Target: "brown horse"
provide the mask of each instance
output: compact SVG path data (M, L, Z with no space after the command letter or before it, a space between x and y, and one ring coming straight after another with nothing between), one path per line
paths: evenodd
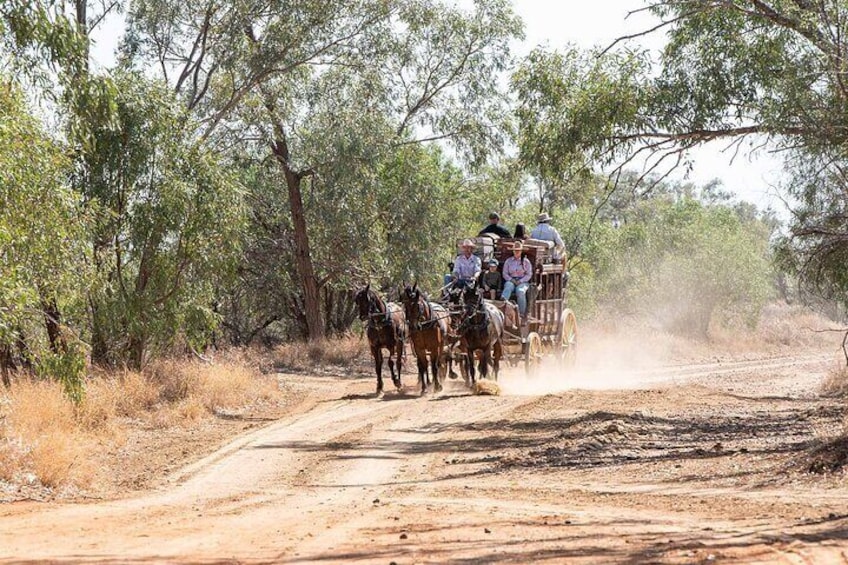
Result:
M383 392L382 367L383 363L383 348L387 349L389 353L388 363L393 383L399 391L402 387L401 379L402 363L407 334L406 321L402 307L398 304L384 301L375 291L371 290L369 284L355 294L354 301L358 307L360 320L367 321L366 330L372 356L374 360L377 379L377 395L381 396Z
M435 392L441 392L440 372L444 362L444 350L448 333L448 322L449 314L441 305L429 302L424 294L418 290L416 284L411 287L407 284L401 294L409 330L409 334L416 357L421 389L421 394L426 394L428 383L427 355L429 354Z

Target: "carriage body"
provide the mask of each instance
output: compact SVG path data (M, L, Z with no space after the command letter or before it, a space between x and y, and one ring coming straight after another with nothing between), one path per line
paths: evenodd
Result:
M511 366L523 362L528 373L536 372L544 356L553 356L565 366L573 363L576 351L577 323L574 312L567 307L567 287L568 277L565 258L554 260L552 242L531 239L523 240L486 235L475 238L475 253L484 262L494 257L498 262L498 270L502 273L504 263L512 254L513 243L520 240L524 247L523 255L529 259L534 269L527 295L527 317L524 323L506 326L501 342L506 360ZM493 300L503 311L506 307L501 300Z

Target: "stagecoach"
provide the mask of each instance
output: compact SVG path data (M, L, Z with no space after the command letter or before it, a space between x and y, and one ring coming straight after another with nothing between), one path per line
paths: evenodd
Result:
M546 357L556 360L561 368L571 366L575 360L577 340L577 324L575 314L566 304L568 275L565 258L555 260L551 242L530 239L522 240L523 252L533 267L533 274L527 294L527 317L523 320L519 319L517 306L513 302L506 304L497 297L491 300L505 315L506 323L502 339L503 359L511 366L523 365L527 374L531 376L537 373L542 361ZM498 261L498 271L502 272L504 262L511 256L514 243L520 240L487 235L473 238L476 246L474 253L483 260L484 269L488 260L493 258Z

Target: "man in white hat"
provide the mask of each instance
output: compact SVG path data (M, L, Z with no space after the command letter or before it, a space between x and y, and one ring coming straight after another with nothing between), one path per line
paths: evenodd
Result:
M542 213L537 216L537 225L531 233L531 238L544 241L550 241L554 243L554 258L561 258L565 247L562 239L556 228L550 225L551 217L546 213Z
M482 270L482 264L481 259L473 254L473 250L475 246L473 241L469 239L464 239L461 244L461 252L454 261L454 268L452 272L454 283L462 287L473 285L477 280Z

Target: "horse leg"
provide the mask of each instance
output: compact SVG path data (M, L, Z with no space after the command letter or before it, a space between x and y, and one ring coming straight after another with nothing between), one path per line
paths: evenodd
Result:
M392 379L393 383L398 390L402 389L401 375L402 367L402 361L404 349L404 343L400 341L394 346L395 365L392 365L392 359L390 354L389 363L392 373Z
M493 349L494 378L496 382L498 380L500 359L501 359L503 354L502 345L499 340L494 343Z
M421 389L421 395L425 395L427 391L427 363L426 352L419 354L417 352L416 356L419 379L418 378Z
M377 346L372 346L372 355L374 359L375 365L375 369L377 377L377 397L382 396L383 392L382 367L383 361L383 356L381 347Z
M468 374L467 385L472 388L476 382L475 366L474 365L475 350L469 347L466 353L466 358L465 363Z
M443 354L441 344L431 353L431 367L433 376L434 392L442 392L442 386L439 373L443 362Z
M488 374L489 364L491 360L491 356L489 347L488 346L481 350L480 369L479 368L481 379L488 379Z

